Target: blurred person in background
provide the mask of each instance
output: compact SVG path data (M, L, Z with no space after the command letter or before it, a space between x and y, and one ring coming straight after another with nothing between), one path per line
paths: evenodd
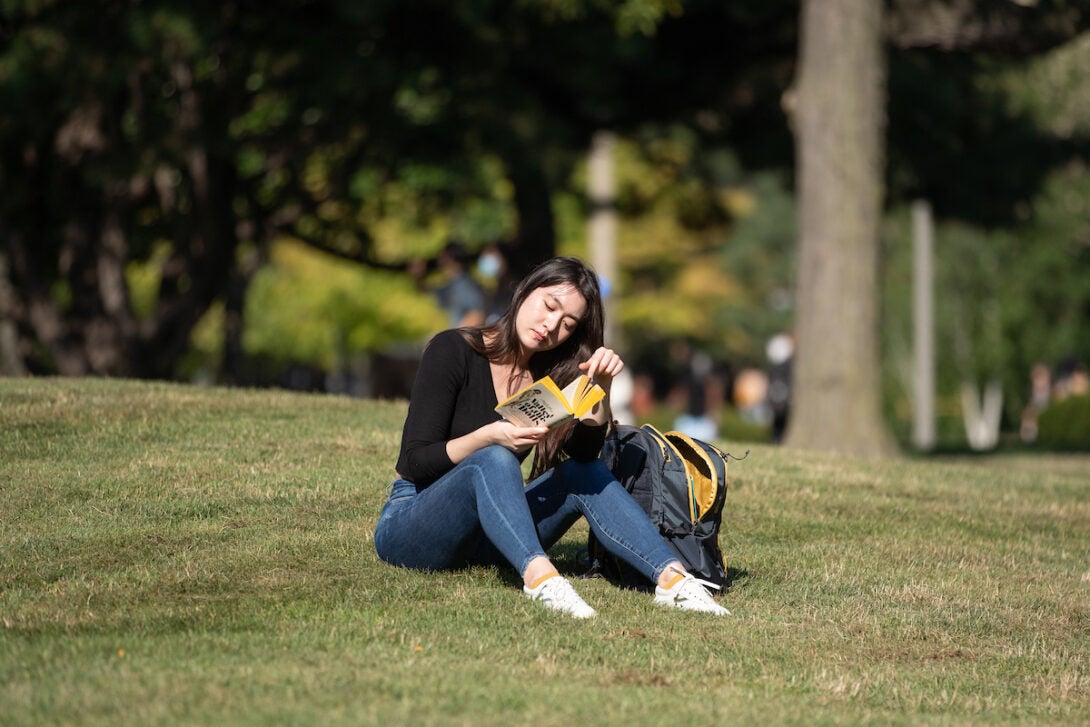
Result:
M479 325L485 322L485 296L481 287L468 272L469 255L462 243L450 242L438 255L438 264L445 280L434 292L440 304L447 311L451 327L458 327Z
M1040 415L1049 405L1052 395L1052 379L1051 372L1047 364L1039 362L1032 367L1030 377L1030 392L1029 401L1022 415L1020 427L1020 436L1023 442L1030 443L1036 441L1038 433L1038 419Z
M683 383L685 408L676 418L673 425L675 430L699 439L710 441L718 437L717 409L715 405L722 399L721 390L713 379L713 365L711 357L705 351L693 350L686 343L682 349L686 358L683 369L679 378ZM716 401L716 393L720 394Z
M790 334L782 333L774 336L767 342L766 353L769 362L767 398L771 416L771 440L776 443L781 443L787 426L790 405L791 369L794 350L794 340Z
M477 275L484 283L487 300L485 307L485 323L493 323L500 318L510 305L518 282L511 270L509 245L502 243L494 243L486 246L477 259L476 268Z
M485 321L486 297L481 287L468 272L469 254L461 242L449 242L434 260L413 259L406 268L421 292L430 292L448 316L449 324L453 327L479 325ZM431 271L437 268L442 279L436 284L431 282Z

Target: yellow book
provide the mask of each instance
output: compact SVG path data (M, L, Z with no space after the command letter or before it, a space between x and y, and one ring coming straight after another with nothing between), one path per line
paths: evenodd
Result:
M512 423L523 427L544 426L552 427L582 416L605 397L605 391L585 375L581 375L562 391L548 375L539 379L496 406L495 410Z

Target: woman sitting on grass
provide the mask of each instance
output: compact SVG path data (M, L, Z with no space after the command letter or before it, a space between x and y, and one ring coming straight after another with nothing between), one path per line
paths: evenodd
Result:
M603 346L603 310L596 275L579 260L558 257L537 267L516 289L510 309L492 325L447 330L433 337L423 355L409 402L395 480L376 527L375 544L379 557L390 564L425 570L442 570L474 564L510 563L521 574L526 595L546 606L580 619L596 615L545 554L582 515L601 544L656 584L654 602L690 611L729 614L677 560L643 510L597 458L610 418L608 390L624 363L615 352ZM557 428L521 427L502 419L494 409L498 403L547 373L562 389L582 372L605 389L607 397L580 420ZM535 445L534 480L524 484L520 463Z

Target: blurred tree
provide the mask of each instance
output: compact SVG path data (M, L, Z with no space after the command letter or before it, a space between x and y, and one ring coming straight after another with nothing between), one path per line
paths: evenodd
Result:
M595 130L611 128L634 143L637 174L664 175L677 186L648 181L649 194L636 195L625 245L635 311L661 309L671 288L686 320L709 325L693 332L726 349L756 351L764 330L780 326L787 311L758 316L764 300L783 300L781 279L792 268L783 233L788 175L759 177L721 170L791 167L792 142L781 104L790 104L798 17L797 0L629 0L614 4L574 0L529 0L520 3L275 0L265 4L200 1L183 5L165 0L87 4L10 0L0 30L0 226L12 294L0 296L0 328L17 331L16 353L31 370L173 377L196 337L223 359L228 378L242 376L247 283L268 259L269 246L283 235L377 270L400 270L409 258L432 254L451 235L479 244L500 237L516 241L517 265L525 266L571 243L570 221L586 212L570 181ZM1072 3L1040 2L1032 9L950 1L969 15L940 23L920 3L892 4L887 37L896 49L924 46L970 52L974 43L1036 50L1069 32ZM926 110L935 99L920 95L913 114L897 114L892 125L890 191L906 195L958 189L944 169L909 144L937 121ZM922 51L891 73L891 81L960 99L959 88L933 79L986 72L981 62L952 74ZM1010 194L946 195L951 218L995 199L987 219L1004 220L1000 205L1033 194L1010 182ZM1019 150L1019 164L1044 147L1010 143L1027 127L1012 123L1006 136L980 137ZM1033 184L1066 149L1017 175ZM986 132L999 108L981 103L979 128ZM694 268L660 262L677 249ZM221 348L206 345L217 324L226 332ZM944 125L966 124L966 117L951 112L936 119ZM711 278L724 262L734 289ZM957 133L938 133L956 152ZM738 162L720 163L729 147Z
M0 94L6 112L0 120L0 231L7 249L14 299L6 298L0 314L19 332L18 353L34 371L172 377L202 315L222 302L227 378L240 376L245 288L275 238L289 233L323 250L375 267L399 270L408 258L435 250L449 234L514 237L517 268L547 257L556 249L551 195L579 159L593 130L697 113L725 94L722 68L743 67L746 53L761 46L754 28L779 28L789 3L747 3L741 11L696 1L690 18L671 0L630 0L616 4L538 0L523 3L276 1L257 6L237 2L72 4L13 0L5 6ZM144 267L146 300L134 311L125 274L130 261ZM680 21L660 37L651 32L673 18ZM664 60L663 53L688 53L689 59ZM710 36L707 19L721 23Z
M679 125L668 127L648 126L621 140L615 148L618 208L620 277L610 283L620 299L618 309L626 353L636 367L647 367L660 362L669 344L681 338L721 363L762 366L767 338L790 327L794 237L794 204L782 175L773 172L747 173L731 150L711 147L686 127ZM574 192L557 196L561 253L584 254L585 206ZM579 168L570 187L576 191L584 183Z
M1090 118L1090 36L1077 34L1085 24L1085 3L1038 3L1031 7L989 6L990 11L1011 16L992 27L991 40L978 49L964 33L951 32L945 45L954 50L904 49L892 55L890 87L890 193L895 202L925 195L946 218L938 227L936 303L939 307L939 417L941 446L964 446L956 394L961 383L1002 379L1007 425L1016 429L1028 399L1030 372L1035 364L1053 365L1069 356L1090 361L1090 301L1084 281L1090 279L1086 212L1082 194L1089 183L1085 165ZM906 393L907 291L902 284L907 275L908 233L906 218L895 213L884 239L883 334L891 421L902 426L910 406ZM994 31L1002 26L1019 35L1005 38ZM1052 50L1047 46L1072 35L1076 38Z
M1062 2L985 5L968 0L892 2L884 25L882 4L803 1L797 117L800 235L796 331L798 338L792 419L786 441L792 445L875 455L891 450L880 406L877 273L878 220L883 192L884 126L886 105L884 39L896 48L937 47L946 50L972 50L1021 55L1036 53L1069 39L1086 26L1086 13L1080 4ZM928 171L926 162L895 166L899 174L918 172L916 191L950 184L951 175ZM1028 160L1038 176L1056 162L1056 157L1022 152L1018 161ZM1023 179L1010 187L1015 195L1028 196L1035 187ZM954 125L939 124L935 127L963 142ZM958 199L958 194L940 194L936 208ZM944 170L952 157L931 152L928 160L939 160ZM980 205L976 212L993 212L996 206ZM1017 174L999 174L997 180L1018 179ZM1021 131L1011 138L1023 139L1034 135ZM968 206L978 199L968 195ZM985 327L994 333L997 324ZM964 322L963 332L973 327Z
M183 11L167 3L94 5L17 2L8 3L7 41L2 59L2 104L21 113L3 115L0 130L3 175L0 214L20 298L13 313L25 338L24 353L34 370L158 377L170 377L196 323L217 298L226 299L229 325L237 323L241 302L240 239L257 237L266 222L246 203L258 195L260 184L246 182L238 164L234 123L244 112L267 119L278 114L276 99L261 95L260 60L239 52L251 28L233 3L199 5ZM127 262L144 258L163 250L153 304L136 316L125 283Z
M255 275L247 301L247 325L243 343L249 354L285 364L304 364L329 372L344 368L347 360L357 354L377 350L400 341L414 341L445 326L445 316L429 299L412 295L412 283L407 277L339 264L335 258L315 252L302 242L285 240L277 242L270 250L270 262Z
M851 0L804 0L801 26L796 131L798 139L799 249L796 324L797 349L793 372L792 411L785 442L792 446L874 456L890 452L892 441L886 433L880 405L880 362L877 335L878 287L878 229L882 205L884 70L881 42L882 5Z

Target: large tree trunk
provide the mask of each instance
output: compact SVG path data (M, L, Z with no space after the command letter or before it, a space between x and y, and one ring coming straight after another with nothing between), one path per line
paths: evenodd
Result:
M792 411L786 442L789 446L877 456L892 452L893 445L882 416L880 402L880 361L877 331L878 230L882 201L885 63L881 42L882 3L871 0L804 0L802 12L796 129L800 228L796 315L797 354L794 365Z
M225 153L218 142L227 137L229 98L203 97L198 91L192 68L180 62L172 70L180 98L179 127L195 139L185 156L183 174L189 185L192 208L183 218L181 230L175 239L174 256L164 268L153 332L142 339L134 354L133 370L141 378L173 378L179 360L189 348L192 330L212 304L229 292L229 285L236 270L237 222L233 207L237 192L237 174L230 155ZM234 314L241 308L241 299L229 299L228 326L235 325Z
M545 172L538 160L531 157L533 151L522 148L509 160L509 174L514 190L514 200L518 215L518 227L510 263L515 273L519 277L537 264L554 256L556 252L555 227L550 188Z

